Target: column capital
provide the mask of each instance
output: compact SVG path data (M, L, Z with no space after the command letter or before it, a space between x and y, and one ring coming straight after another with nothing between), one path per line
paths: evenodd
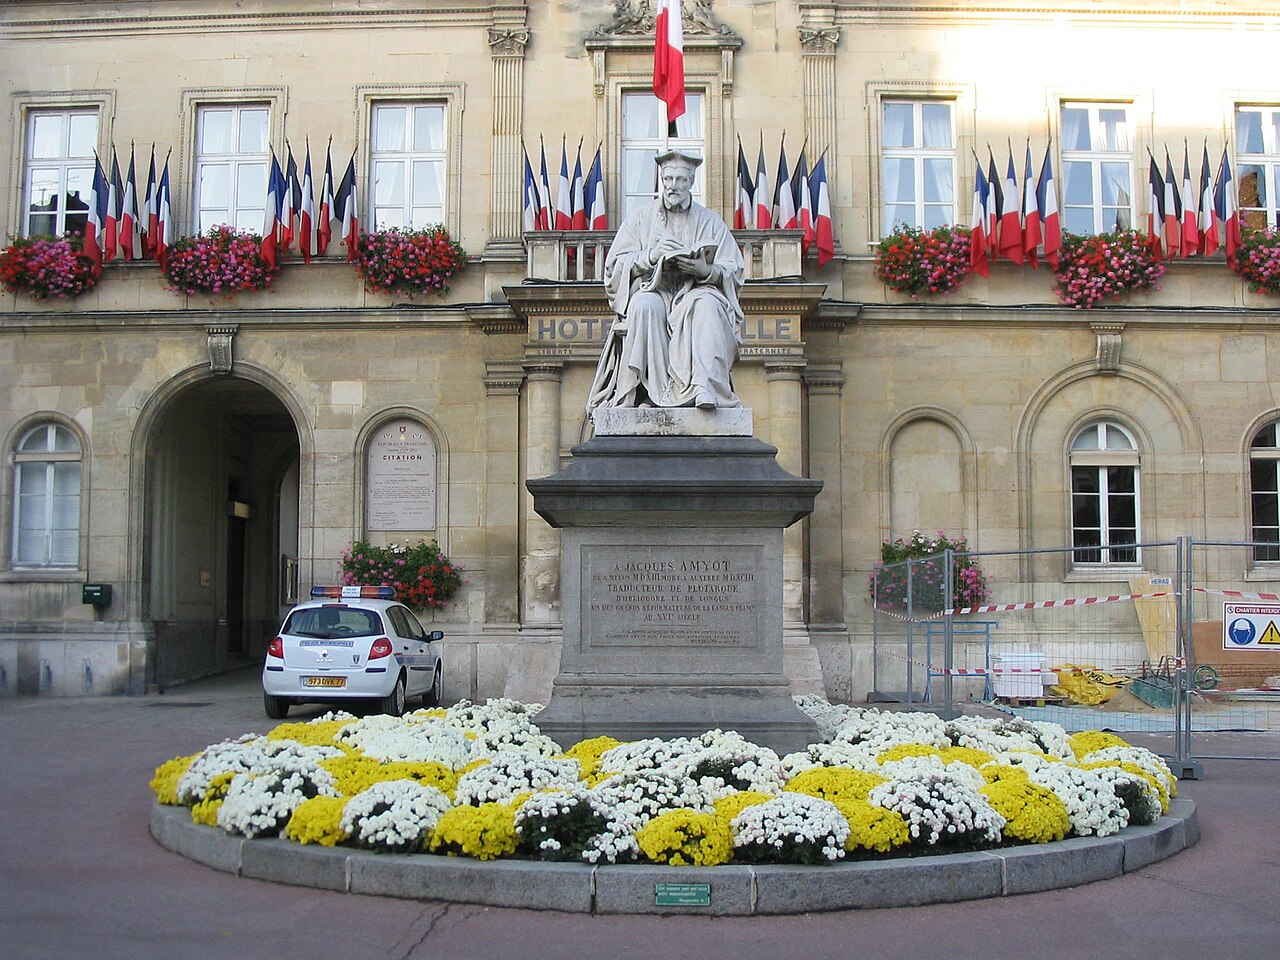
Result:
M808 362L802 358L781 358L776 360L766 360L763 365L766 372L766 378L768 382L789 380L799 382Z
M802 56L834 56L840 37L840 29L833 26L823 26L801 25L798 29L802 50Z
M530 38L529 30L522 28L509 28L489 27L487 31L487 39L493 57L523 58Z
M803 377L810 395L841 395L846 378L842 370L842 362L838 361L811 362L804 372Z
M493 397L508 395L517 395L525 379L525 373L520 363L511 362L486 361L486 371L483 381L487 396Z
M564 361L551 361L539 358L539 359L524 362L522 366L529 381L560 381L563 375Z

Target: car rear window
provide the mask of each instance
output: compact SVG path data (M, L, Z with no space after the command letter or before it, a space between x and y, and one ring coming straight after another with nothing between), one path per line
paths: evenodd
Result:
M374 612L361 609L330 607L298 609L289 614L282 632L290 635L320 639L328 639L369 636L383 633L380 617Z

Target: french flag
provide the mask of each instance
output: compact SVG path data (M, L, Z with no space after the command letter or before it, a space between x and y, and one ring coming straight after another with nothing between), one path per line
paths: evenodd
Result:
M1148 239L1148 245L1155 259L1159 260L1163 258L1163 246L1162 239L1165 214L1165 193L1163 180L1153 154L1149 153Z
M1233 176L1225 145L1214 192L1214 203L1215 217L1220 225L1219 230L1228 263L1232 262L1242 239L1238 205L1237 189Z
M1042 239L1041 222L1036 187L1033 183L1033 171L1029 142L1025 152L1024 177L1022 188L1023 246L1025 262L1034 269L1038 267L1037 251Z
M1062 243L1062 234L1056 186L1051 164L1049 147L1047 146L1036 188L1036 199L1042 232L1041 250L1044 259L1053 270L1058 268Z
M560 172L558 182L554 218L554 228L558 230L569 230L572 226L572 196L567 163L567 158L565 142L562 137L562 154Z
M162 270L167 269L168 251L175 238L175 228L172 210L169 173L169 158L167 155L156 193L156 229L154 241L154 255Z
M287 187L277 159L272 148L268 180L261 248L262 257L273 270L276 266L280 231L280 216L281 194Z
M1185 258L1199 253L1199 237L1197 207L1197 196L1193 188L1189 163L1189 147L1184 139L1184 168L1182 178L1182 196L1183 200L1182 223L1182 253Z
M104 223L104 245L103 250L104 260L110 260L115 257L121 216L121 204L123 191L117 154L113 144L112 151L112 166L111 175L108 185L106 217Z
M686 113L683 50L683 26L680 0L657 0L657 9L655 19L655 36L653 82L653 90L656 97L665 103L668 125L674 124L678 117Z
M524 174L522 220L522 227L525 232L539 229L539 201L537 187L532 168L528 158L527 151L524 152Z
M768 182L765 158L763 150L763 140L761 135L754 189L755 222L754 226L758 229L769 229L772 224L772 212L770 198L768 190Z
M589 230L608 230L608 221L603 182L601 154L599 146L586 179L584 190L584 201L586 212L586 225Z
M814 229L818 266L824 266L834 255L834 240L828 182L825 170L825 150L815 165L810 178L810 190L814 215Z
M140 212L140 222L142 233L142 250L145 257L155 258L156 205L156 186L155 147L153 142L150 158L146 190Z
M1213 176L1208 153L1206 140L1203 147L1202 165L1200 183L1198 229L1199 233L1199 252L1206 257L1216 252L1220 243L1218 224L1215 214Z
M989 162L987 172L988 189L986 198L987 202L987 241L990 258L993 262L998 259L1000 253L998 240L1001 211L1004 202L1002 190L995 163L993 153L989 148Z
M795 191L795 203L798 227L804 231L801 241L802 255L807 254L815 239L812 203L809 187L809 173L804 144L802 146L792 183Z
M573 178L571 184L571 207L572 211L571 224L571 229L576 230L586 229L587 223L587 212L585 204L585 186L582 172L581 159L581 147L582 143L581 138L576 153Z
M314 191L312 177L310 153L308 140L306 147L304 170L301 186L301 201L299 207L299 220L298 237L299 249L305 263L309 263L314 252L316 235L315 228Z
M733 215L733 229L744 229L754 224L754 186L750 169L747 164L740 138L739 139L735 196L736 200Z
M347 262L356 262L359 250L359 224L356 188L355 153L354 150L335 196L335 205L336 219L341 221L341 243L347 247Z
M1006 258L1020 265L1024 263L1023 236L1018 188L1016 178L1016 171L1010 147L1005 181L1001 193L999 240L1000 253Z
M119 236L119 245L124 260L138 260L143 258L141 228L137 198L134 149L131 143L130 160L121 198Z
M975 183L972 202L970 229L970 260L971 268L984 277L989 275L987 251L988 245L987 226L988 218L987 214L989 186L980 162L975 153Z
M793 189L785 152L785 133L780 148L777 182L774 193L772 222L774 228L785 229L796 229L798 222Z
M1177 258L1181 252L1181 233L1182 203L1167 147L1166 154L1164 185L1164 239L1166 252L1170 259Z
M540 178L538 183L539 197L539 206L538 229L548 230L554 228L555 221L546 161L545 148L540 135Z
M287 252L295 235L301 207L301 191L297 173L297 166L290 146L286 140L287 160L285 172L285 188L281 198L280 233L280 244L282 252Z
M332 223L335 217L334 181L332 176L331 153L332 136L326 147L326 157L325 170L320 193L320 203L317 217L316 236L316 255L326 254L332 235Z
M94 172L90 192L83 247L84 255L93 262L95 276L100 275L103 263L103 239L107 214L108 186L100 161L95 153Z

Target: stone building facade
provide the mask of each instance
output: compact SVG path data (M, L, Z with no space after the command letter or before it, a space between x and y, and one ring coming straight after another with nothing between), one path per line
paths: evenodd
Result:
M230 217L252 224L254 197L217 184L218 172L261 161L262 149L201 143L204 122L262 123L271 149L331 143L336 165L355 150L363 223L442 222L471 255L447 295L409 300L367 292L342 254L287 264L268 290L215 299L172 293L150 261L109 263L97 288L68 302L3 293L0 310L0 695L138 693L259 656L298 589L335 579L339 556L355 538L394 543L432 537L467 571L465 588L434 624L446 632L449 695L545 697L557 657L559 534L533 513L524 481L556 472L590 430L582 408L609 312L593 271L610 233L525 232L522 217L523 155L544 140L554 176L559 142L601 144L610 223L641 195L652 43L651 13L643 0L380 0L373 2L131 0L109 3L53 1L0 3L0 70L10 104L0 146L10 165L0 195L6 235L43 223L32 172L83 166L83 150L42 144L37 128L76 130L101 154L142 144L171 154L173 209L182 236L210 221L221 189ZM1268 55L1280 14L1267 3L1134 2L1063 11L1057 3L685 1L685 62L696 125L683 131L703 154L701 201L730 217L739 137L750 158L763 143L772 178L779 145L826 157L838 253L820 269L791 230L741 233L752 263L736 389L785 467L826 483L812 518L786 531L784 596L788 667L797 688L849 699L868 690L871 622L866 581L883 540L941 528L986 551L1072 544L1080 523L1072 508L1072 465L1125 467L1139 539L1192 535L1247 540L1270 533L1276 492L1261 479L1276 456L1277 301L1249 290L1218 255L1171 262L1160 288L1084 311L1058 305L1051 273L1000 262L947 296L907 297L888 290L873 276L871 246L899 215L968 224L974 153L1023 149L1130 177L1123 190L1063 198L1077 215L1146 217L1146 150L1224 150L1273 186L1250 199L1274 223L1280 93ZM370 512L370 450L404 425L434 457L422 529L379 529ZM1070 593L1131 578L1139 566L1104 551L1035 572ZM429 128L407 153L384 152L374 127L411 114ZM373 170L382 161L426 177L421 209ZM1108 135L1124 133L1090 155L1061 147L1079 120ZM40 474L43 520L18 489L23 469ZM1239 577L1268 584L1275 573L1260 553ZM110 605L84 603L85 584L111 585ZM935 170L912 196L896 172ZM1080 437L1101 424L1099 450L1083 454ZM915 140L903 135L902 117L920 121Z

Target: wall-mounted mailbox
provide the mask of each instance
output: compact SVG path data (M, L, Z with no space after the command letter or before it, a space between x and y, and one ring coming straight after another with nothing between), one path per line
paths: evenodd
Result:
M97 607L105 607L110 605L112 601L112 584L86 583L82 585L82 602Z

